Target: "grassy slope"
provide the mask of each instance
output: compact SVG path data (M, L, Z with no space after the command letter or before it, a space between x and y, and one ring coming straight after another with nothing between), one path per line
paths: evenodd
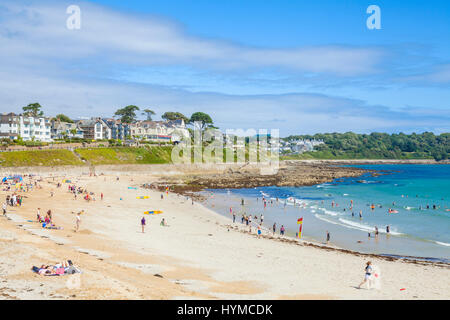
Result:
M33 151L24 151L2 152L0 154L0 166L5 167L33 166L43 166L66 165L79 165L83 164L71 151L67 150L35 150Z
M171 153L172 147L154 147L142 148L129 148L125 147L109 148L76 149L75 151L85 160L89 161L92 165L109 164L156 164L171 163Z

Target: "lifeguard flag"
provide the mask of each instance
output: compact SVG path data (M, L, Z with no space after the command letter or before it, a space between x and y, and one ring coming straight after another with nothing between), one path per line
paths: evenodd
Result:
M297 220L297 224L301 225L299 227L298 238L300 239L302 236L302 229L303 217L302 217Z

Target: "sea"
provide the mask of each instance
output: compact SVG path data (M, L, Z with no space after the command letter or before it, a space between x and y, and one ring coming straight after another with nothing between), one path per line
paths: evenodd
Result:
M335 246L360 252L399 257L410 257L450 263L450 165L382 164L384 165L357 165L351 166L379 171L382 175L372 176L369 172L358 177L336 179L331 182L312 186L298 187L264 187L237 189L223 189L205 190L203 193L206 199L203 205L231 219L230 208L236 213L236 223L241 223L242 214L257 216L264 215L263 227L270 231L275 222L278 234L281 226L285 227L287 236L295 237L299 230L298 218L303 218L302 231L302 239L318 242L325 242L327 231L330 235L330 243ZM380 233L375 237L375 226ZM253 222L260 221L253 218ZM390 229L388 234L387 225Z

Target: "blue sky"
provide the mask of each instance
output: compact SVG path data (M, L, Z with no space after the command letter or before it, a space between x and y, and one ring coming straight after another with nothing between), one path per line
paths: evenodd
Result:
M189 115L197 110L209 113L221 129L252 128L280 129L281 135L337 131L374 132L450 132L450 1L332 1L256 0L126 1L121 0L69 1L2 1L0 8L0 111L17 111L30 102L39 101L47 114L64 113L74 118L85 116L110 116L120 107L130 104L153 108L159 117L164 111L178 111ZM66 8L73 3L81 8L81 30L66 30ZM372 3L381 8L381 30L370 30L366 28L367 8Z

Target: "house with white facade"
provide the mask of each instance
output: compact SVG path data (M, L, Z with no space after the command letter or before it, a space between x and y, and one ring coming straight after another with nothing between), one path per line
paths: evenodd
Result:
M49 142L53 141L51 137L51 126L50 119L45 117L35 117L29 116L17 115L13 113L6 114L2 114L0 118L0 137L3 137L11 139L16 139L20 137L25 141L36 141Z
M83 135L84 139L97 140L106 140L111 139L111 130L105 122L100 118L92 118L85 120L79 120L75 122L78 127L83 131Z

